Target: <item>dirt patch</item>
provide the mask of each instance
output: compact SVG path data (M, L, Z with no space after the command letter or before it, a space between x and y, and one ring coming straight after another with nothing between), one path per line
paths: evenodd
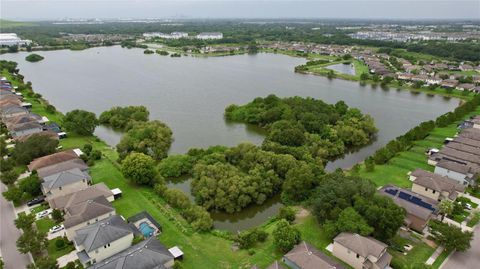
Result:
M298 207L297 210L295 223L296 221L297 223L306 218L309 216L310 216L310 211L302 207Z

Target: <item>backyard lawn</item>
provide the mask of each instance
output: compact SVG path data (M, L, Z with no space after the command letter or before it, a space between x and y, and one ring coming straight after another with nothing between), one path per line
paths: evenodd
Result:
M420 266L419 267L425 263L435 250L434 248L419 240L419 238L413 237L408 239L401 237L397 235L392 241L393 241L396 248L390 247L388 251L393 257L391 265L392 267L401 269L402 268L416 268L416 266ZM407 244L413 247L410 251L404 252L403 246L407 245ZM402 249L402 252L397 249ZM406 255L403 254L406 253Z
M75 250L73 243L71 244L66 244L60 249L57 248L56 243L57 240L62 240L57 238L55 239L49 240L48 243L47 249L49 256L50 257L56 260L57 259L60 257L65 255Z
M409 150L400 153L383 165L376 165L374 171L370 172L366 171L364 166L362 166L358 174L363 177L371 180L378 186L383 186L387 184L393 184L402 187L408 188L412 185L408 178L407 173L416 169L421 168L429 171L433 171L433 166L428 165L427 162L428 157L425 153L425 150L429 148L441 148L445 139L445 138L454 136L458 130L456 129L457 123L441 128L436 128L424 139L419 141L415 141L413 146ZM480 106L474 112L470 113L467 117L480 114Z

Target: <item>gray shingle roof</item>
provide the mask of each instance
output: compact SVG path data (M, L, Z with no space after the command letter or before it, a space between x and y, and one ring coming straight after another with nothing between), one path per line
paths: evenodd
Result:
M299 268L308 269L330 269L334 268L339 269L344 269L344 267L309 244L303 241L297 245L290 251L283 257L295 263Z
M60 172L43 178L43 182L42 185L44 189L48 192L49 190L78 182L83 181L89 181L91 178L87 173L83 172L78 168L74 168L69 170Z
M449 193L449 198L455 199L457 195L457 191L460 192L464 192L466 187L456 181L447 177L432 173L433 172L426 171L422 169L416 169L411 175L415 177L414 183L421 186L429 188L435 190L439 192L443 192L444 191Z
M130 268L141 269L165 269L164 264L173 260L173 256L154 236L149 238L111 257L88 268L89 269L126 269Z
M104 196L99 196L91 200L88 200L70 207L65 208L65 218L64 225L66 229L88 221L94 219L98 217L115 211L112 205L107 200Z
M108 218L87 226L76 231L76 235L74 239L76 245L83 245L83 246L87 252L90 252L113 242L128 235L133 233L130 226L118 215L113 216Z
M51 199L47 200L52 208L61 209L83 202L87 200L92 199L101 195L108 199L108 197L113 196L113 194L109 188L103 183L98 183L85 189L72 193Z
M88 165L86 165L84 161L80 159L75 159L71 160L53 165L38 169L37 173L40 178L43 178L57 173L75 168L78 168L83 171L88 170Z

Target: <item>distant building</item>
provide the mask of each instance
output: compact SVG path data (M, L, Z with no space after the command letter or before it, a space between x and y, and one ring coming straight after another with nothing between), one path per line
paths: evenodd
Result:
M23 40L16 35L18 34L12 33L0 33L0 46L17 46L28 45L32 42L29 40Z
M169 34L165 33L157 32L153 32L149 33L145 33L144 32L143 37L148 38L157 38L172 39L188 38L188 33L184 32L173 32Z
M195 37L198 39L206 40L211 39L222 39L223 37L223 33L217 32L203 32L199 34Z

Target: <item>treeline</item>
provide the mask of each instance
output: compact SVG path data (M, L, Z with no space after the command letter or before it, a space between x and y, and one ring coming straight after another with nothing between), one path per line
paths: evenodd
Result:
M357 109L348 107L342 100L333 105L327 104L322 101L311 98L292 97L281 99L274 95L270 95L265 98L256 98L251 102L243 106L231 105L226 108L225 117L229 120L248 123L260 126L266 129L268 134L262 145L262 149L281 154L289 154L300 160L321 163L342 155L350 149L368 144L373 138L377 131L374 124L373 118L368 115L364 115Z
M353 31L336 29L341 25L349 25L349 23L339 22L320 23L314 20L301 24L287 21L258 24L244 23L240 20L221 21L217 20L202 21L186 21L176 25L167 25L161 22L143 23L128 23L106 22L102 24L66 25L53 24L48 22L38 23L34 26L26 26L13 28L16 33L25 38L31 39L43 45L62 47L80 46L85 47L90 46L86 42L61 40L61 33L84 34L126 34L140 37L143 32L169 32L180 31L187 32L192 35L202 32L220 32L224 33L224 38L220 40L205 41L193 39L165 40L166 44L170 46L201 46L218 43L247 44L260 40L294 42L308 42L324 44L355 45L404 49L414 52L419 52L460 61L480 61L480 47L475 43L471 41L455 42L437 41L400 42L354 39L347 35ZM127 46L136 46L133 44L128 44Z
M415 141L423 139L436 127L444 127L464 118L469 113L475 110L480 104L480 95L476 95L474 98L466 102L462 105L458 107L452 112L448 112L440 116L434 121L421 122L419 125L413 128L403 135L391 141L385 146L376 151L372 156L365 160L367 171L372 171L375 164L385 164L398 153L406 150L412 146Z

